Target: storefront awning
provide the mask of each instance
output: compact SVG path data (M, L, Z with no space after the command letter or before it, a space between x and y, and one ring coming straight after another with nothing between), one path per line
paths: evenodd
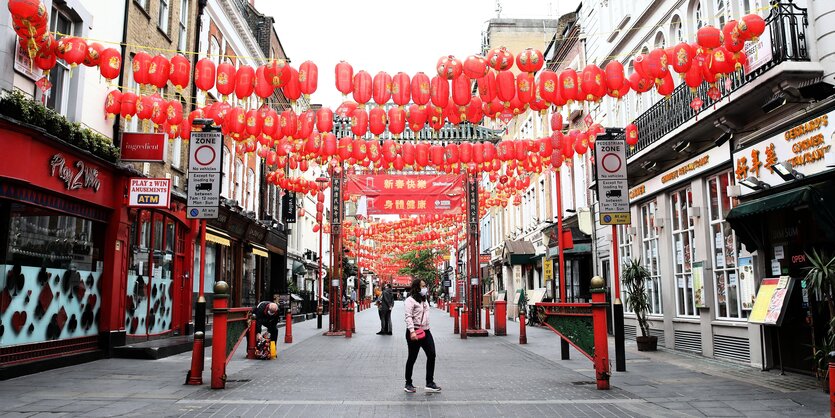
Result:
M517 241L505 241L505 245L503 253L503 259L505 263L509 263L510 265L525 264L529 262L531 258L536 255L536 250L532 242L525 240L519 240Z
M834 202L828 202L815 186L805 186L800 188L786 191L744 203L730 210L726 218L729 223L736 233L739 240L744 243L749 251L754 251L762 246L765 229L768 227L767 215L789 209L808 207L813 214L816 227L820 230L821 234L835 239L835 216L831 207Z
M266 258L270 257L269 256L269 254L266 248L261 247L257 247L253 245L251 250L252 254L258 256Z
M209 242L213 242L222 245L226 246L230 246L231 243L229 239L214 234L208 233L206 233L206 241Z

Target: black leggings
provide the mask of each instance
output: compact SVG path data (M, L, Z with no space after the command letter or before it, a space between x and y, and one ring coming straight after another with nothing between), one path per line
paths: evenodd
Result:
M407 385L412 385L412 379L413 367L422 347L427 358L426 367L426 384L434 383L434 379L435 357L436 357L434 341L430 330L425 330L426 335L423 339L415 341L410 339L410 333L407 328L406 333L406 337L408 348L408 359L407 359L405 375Z

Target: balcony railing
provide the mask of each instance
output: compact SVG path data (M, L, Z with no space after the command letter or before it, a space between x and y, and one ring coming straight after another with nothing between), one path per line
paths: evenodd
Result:
M633 121L638 127L639 139L637 145L628 152L628 158L649 147L680 126L699 114L689 106L696 95L703 101L702 109L707 109L774 67L785 61L810 61L807 47L806 30L808 23L807 9L796 6L792 0L783 2L772 1L772 8L766 20L766 31L771 35L771 49L772 59L745 75L742 70L730 75L730 83L723 81L716 84L722 95L715 100L708 97L707 92L710 87L704 82L693 94L685 83L681 83L667 99L661 99Z

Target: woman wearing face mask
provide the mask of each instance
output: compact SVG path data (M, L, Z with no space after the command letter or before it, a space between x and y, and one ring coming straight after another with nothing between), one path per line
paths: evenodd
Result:
M412 376L413 368L419 352L422 347L427 357L426 368L426 384L425 391L430 392L438 392L442 390L434 381L435 353L435 347L429 324L429 305L427 301L428 288L422 279L414 279L411 284L408 297L405 301L406 336L408 348L408 357L406 365L405 383L404 392L413 393L417 390L413 385Z

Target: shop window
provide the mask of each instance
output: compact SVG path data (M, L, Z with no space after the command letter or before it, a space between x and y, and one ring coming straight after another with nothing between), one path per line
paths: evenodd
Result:
M131 229L131 249L127 285L125 327L129 335L139 335L158 334L168 331L171 327L173 287L173 261L177 234L175 222L162 214L143 210L136 213Z
M690 215L692 204L692 189L688 187L674 192L670 195L671 207L671 226L674 258L673 262L674 270L674 284L676 288L676 300L677 304L676 315L681 316L697 316L696 305L702 305L704 301L695 301L692 271L694 235L693 221Z
M68 90L70 85L69 66L64 60L59 59L53 69L49 73L49 80L52 85L47 98L46 102L46 106L65 116L67 115L69 107L69 94ZM56 8L53 7L50 25L50 30L55 33L56 41L67 35L74 35L74 23L64 14Z
M621 275L625 268L628 262L632 259L633 255L632 245L633 241L633 234L630 233L631 225L618 225L617 228L618 237L617 241ZM626 291L621 281L621 293L620 297L622 301L626 301ZM624 310L627 312L632 312L626 308L628 305L624 303Z
M661 286L658 249L659 243L658 231L656 220L657 202L653 201L641 206L642 259L644 264L650 274L650 280L647 284L647 289L650 305L649 313L655 315L662 315L663 309L661 295Z
M0 247L0 254L6 254L0 265L0 325L0 347L98 335L98 321L102 299L100 292L103 266L103 241L105 225L89 220L23 204L0 201L0 236L7 240Z
M206 242L206 261L204 265L205 270L204 275L204 293L213 293L213 287L216 281L215 277L216 277L217 244ZM193 269L193 273L195 276L193 287L193 293L199 293L200 257L200 240L198 239L194 245L194 251L195 257Z
M725 216L733 206L731 198L727 194L727 187L733 183L733 175L730 171L708 179L707 185L709 200L710 242L713 266L714 297L716 302L716 317L723 319L747 319L749 312L750 304L744 305L742 294L753 294L753 281L749 289L741 289L739 272L738 257L740 247L732 229L725 220Z

